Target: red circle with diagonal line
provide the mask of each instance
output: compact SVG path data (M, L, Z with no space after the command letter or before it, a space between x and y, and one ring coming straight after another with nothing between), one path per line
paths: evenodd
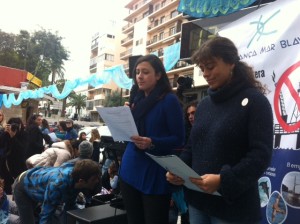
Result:
M279 103L280 99L280 94L283 84L285 84L289 91L292 97L297 105L298 109L300 109L300 97L297 92L294 88L290 80L289 81L289 77L299 66L300 68L300 61L288 68L283 74L278 81L275 89L274 100L274 109L276 117L279 123L284 130L288 132L292 132L295 131L300 128L300 121L297 122L293 124L289 124L285 121L283 119L280 113L280 107Z

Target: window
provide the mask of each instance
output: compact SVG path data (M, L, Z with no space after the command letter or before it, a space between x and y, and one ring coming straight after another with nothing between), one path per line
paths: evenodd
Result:
M157 35L154 35L153 38L153 43L157 42Z
M160 19L160 24L164 23L165 21L165 16L162 16Z
M107 38L115 39L115 36L110 34L107 34Z
M114 55L110 54L105 54L105 60L110 61L114 61Z
M159 3L158 5L157 3L155 6L155 11L157 11L160 7Z
M166 0L165 0L161 2L161 7L164 7L166 4Z
M169 34L170 36L175 34L176 32L175 27L171 27L169 30Z
M175 10L171 12L170 17L172 18L178 15L178 11L176 10Z
M159 33L159 40L162 40L164 37L164 32L160 32L162 33Z
M143 18L147 17L149 15L149 11L148 11L144 13L143 14Z

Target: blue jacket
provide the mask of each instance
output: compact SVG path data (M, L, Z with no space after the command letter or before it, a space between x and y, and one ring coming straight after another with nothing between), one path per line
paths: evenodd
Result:
M183 146L185 137L184 130L183 112L178 100L174 94L167 94L164 98L157 103L149 112L146 116L145 121L146 137L150 137L155 147L153 150L145 150L147 152L158 155L163 155L172 154L172 150ZM122 180L145 194L166 194L171 193L170 187L165 177L166 171L142 151L136 148L136 146L131 142L129 142L124 153L120 170L120 175Z

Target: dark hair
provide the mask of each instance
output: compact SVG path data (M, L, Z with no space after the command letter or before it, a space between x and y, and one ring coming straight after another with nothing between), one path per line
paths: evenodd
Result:
M109 175L111 176L109 177L113 177L118 174L118 170L117 166L115 162L112 162L109 167L110 173Z
M133 95L134 97L137 93L138 87L136 79L136 68L140 63L144 62L148 62L152 66L155 71L156 74L160 74L161 76L156 85L160 87L165 90L163 94L164 95L167 93L172 92L172 88L169 81L165 68L161 60L157 56L150 54L148 55L142 56L139 58L138 59L134 67L133 74L134 85L133 86L130 95L130 99L134 98Z
M86 132L81 132L79 136L79 141L83 141L84 139L81 137L84 135L86 135Z
M48 122L46 119L42 119L42 127L45 128L50 129Z
M186 121L188 126L192 126L191 125L188 118L190 117L188 116L187 112L190 107L193 107L197 108L198 102L199 101L192 101L187 104L186 105L184 111L185 121Z
M8 124L13 125L11 124L18 126L17 131L19 132L23 132L25 128L25 127L21 119L22 118L16 117L12 117L14 118L10 118L7 123Z
M38 114L34 114L28 118L26 127L35 126L37 126L36 122L35 122L38 117L42 117L42 116Z
M256 88L261 92L265 94L267 91L265 87L257 80L256 80L254 76L254 69L244 62L241 62L239 57L237 48L231 40L227 38L223 37L215 37L210 39L203 43L197 51L193 54L191 58L192 62L198 65L202 62L204 62L213 58L221 58L225 63L230 64L235 64L233 71L233 79L237 76L243 77L249 85Z
M59 121L59 126L62 126L60 127L64 130L62 131L67 131L66 121L65 123L65 121Z
M100 165L94 161L93 161L90 159L84 159L82 160L78 160L75 164L71 175L75 183L79 181L79 179L84 179L82 180L88 181L91 177L96 176L101 176Z

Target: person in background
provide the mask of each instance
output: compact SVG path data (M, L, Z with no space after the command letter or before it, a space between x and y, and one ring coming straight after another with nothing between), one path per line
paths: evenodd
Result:
M149 157L145 152L157 155L165 155L172 154L172 149L183 147L184 141L184 130L183 111L176 95L172 93L172 89L164 67L162 62L156 55L147 55L139 58L136 63L133 74L134 85L130 97L130 107L138 130L139 136L132 136L131 140L128 144L122 158L122 164L120 168L119 176L121 180L121 190L129 224L164 224L168 223L169 206L171 195L170 185L165 178L166 170Z
M47 120L46 119L42 119L41 130L43 134L49 134L50 132L50 128Z
M194 123L194 119L198 102L197 101L193 101L189 103L188 103L186 107L185 108L185 114L186 134L186 145L188 142L188 138L189 140L191 130Z
M4 190L4 180L2 179L0 179L0 223L6 224L7 222L8 224L9 216L9 201L7 196Z
M79 136L79 145L82 141L86 141L88 139L86 138L87 136L86 132L81 132Z
M55 134L57 137L57 141L62 141L66 139L65 137L66 135L67 127L65 121L59 121L58 127L58 131L55 132Z
M100 161L100 153L101 141L101 137L98 130L96 129L92 129L91 132L91 137L89 141L92 143L93 147L93 149L92 160L99 163Z
M3 132L6 126L6 121L5 116L2 110L0 110L0 133Z
M189 216L191 224L206 223L218 223L231 224L235 223L252 224L260 223L261 217L261 212L258 188L258 180L268 166L272 157L273 139L273 116L271 106L268 100L264 95L267 91L262 84L254 78L254 71L250 66L240 60L237 48L232 41L224 37L216 37L205 42L192 56L192 61L199 66L209 86L208 95L198 104L193 125L190 136L190 147L181 153L181 158L199 174L199 178L190 178L191 182L204 192L185 189L186 196L189 206ZM176 185L181 185L185 182L179 177L169 172L166 176L169 182ZM213 195L217 191L221 196Z
M77 160L90 159L91 159L93 151L93 146L90 142L86 141L83 141L79 144L78 149L78 157L75 158L69 161L70 162L76 162Z
M35 223L34 210L35 206L39 203L41 203L41 211L39 216L40 218L39 223L50 223L50 222L54 216L55 210L63 203L65 203L64 210L66 211L75 208L76 199L79 192L84 189L93 190L99 182L101 174L99 165L91 160L87 159L78 161L75 163L65 163L61 166L57 167L37 167L24 172L15 180L14 187L14 198L18 208L20 217L21 223Z
M44 138L42 133L40 129L40 127L42 123L42 116L37 114L33 114L35 115L30 116L27 121L26 130L29 136L30 136L28 145L28 149L26 153L26 159L33 155L37 154L41 154L44 150L45 149L44 142Z
M178 219L178 214L180 213L181 220L181 224L188 224L189 222L189 216L187 206L187 204L184 198L183 189L184 188L175 188L173 194L172 192L172 197L170 205L170 210L169 212L170 216L169 220L169 224L176 224ZM193 101L188 103L185 107L184 112L186 137L185 138L185 145L187 145L192 127L193 126L195 114L197 106L197 101ZM183 149L179 149L175 151L175 154L179 156L184 149L185 147Z
M56 167L61 165L69 160L74 158L75 156L75 151L70 141L68 140L64 140L64 141L53 143L51 147L46 149L43 153L40 154L36 154L30 157L26 160L26 165L28 169L39 166L52 166Z
M28 145L29 138L28 134L25 130L22 120L17 117L15 118L10 118L7 123L5 130L0 136L0 146L3 150L3 154L0 160L0 177L4 179L5 183L5 188L4 190L9 196L12 192L11 184L12 185L15 178L21 173L27 169L25 163L26 157L26 153Z
M75 139L75 141L78 137L78 134L74 127L73 126L73 120L69 119L67 119L66 122L67 131L65 137L66 140L70 140Z
M118 169L115 163L116 162L112 162L110 166L109 167L108 172L110 179L110 181L109 179L111 189L108 190L112 191L110 192L116 194L120 193L120 190L118 174Z

